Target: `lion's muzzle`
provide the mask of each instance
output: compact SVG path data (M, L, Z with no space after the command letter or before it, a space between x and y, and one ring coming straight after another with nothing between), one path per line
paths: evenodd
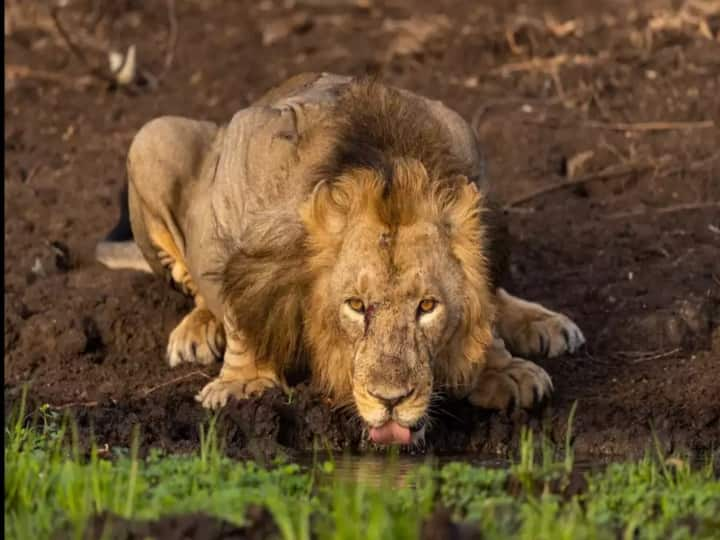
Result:
M414 433L422 426L429 402L431 385L431 380L419 369L413 369L406 359L385 356L373 368L356 375L354 395L358 411L370 428L369 434L372 441L381 444L410 444L415 440Z
M397 302L377 307L358 343L353 359L352 384L353 397L359 413L370 430L370 436L373 441L383 444L410 444L413 440L412 429L421 422L427 414L432 392L433 377L429 347L419 345L421 337L414 309L401 310Z

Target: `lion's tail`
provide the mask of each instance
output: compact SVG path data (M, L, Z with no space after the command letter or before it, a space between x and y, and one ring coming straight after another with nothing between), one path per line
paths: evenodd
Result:
M112 269L131 269L151 273L151 269L134 240L130 222L127 184L120 195L120 217L117 224L104 240L96 244L95 257L100 263Z
M98 261L109 268L114 269L130 269L148 273L152 273L151 268L143 256L137 244L133 241L123 241L119 242L111 241L101 241L96 245L95 256Z

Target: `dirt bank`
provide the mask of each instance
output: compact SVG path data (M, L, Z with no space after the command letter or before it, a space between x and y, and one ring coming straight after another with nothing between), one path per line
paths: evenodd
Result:
M125 91L93 77L78 56L69 52L48 14L38 8L11 9L6 29L5 228L5 401L15 401L20 384L31 381L34 402L74 408L83 427L93 424L101 443L127 445L133 425L140 423L146 442L176 450L197 446L197 424L206 417L192 396L218 368L169 370L163 360L167 335L188 308L188 302L152 276L106 270L92 260L94 243L114 224L129 140L144 122L159 114L178 114L224 121L282 78L301 71L322 70L355 74L379 70L389 82L445 101L471 120L487 153L488 171L510 209L513 291L572 315L588 337L588 351L579 357L540 361L554 379L557 392L547 416L552 433L562 437L572 402L579 401L575 425L577 451L594 454L637 453L647 445L653 428L666 449L705 450L720 443L720 129L720 13L701 13L658 0L643 3L642 11L613 0L592 3L592 9L572 0L557 3L552 14L520 2L373 3L296 1L290 9L277 2L214 2L209 0L177 3L177 46L170 67L156 86L147 82L165 71L168 20L164 2L75 2L60 15L91 63L102 60L87 43L109 44L122 51L135 44L147 83ZM361 447L361 429L300 387L291 401L276 392L226 411L228 446L239 453L264 453L280 446L307 451L320 438L334 447ZM490 415L456 403L428 436L427 448L437 451L504 451L513 446L525 416ZM539 192L571 180L573 187Z

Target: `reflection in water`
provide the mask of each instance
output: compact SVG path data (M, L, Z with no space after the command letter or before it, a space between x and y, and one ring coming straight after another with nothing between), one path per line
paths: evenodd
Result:
M419 466L426 465L436 468L453 461L461 461L472 465L493 468L503 468L508 467L510 463L506 460L478 456L460 455L438 456L417 456L399 455L391 451L387 453L361 454L363 455L343 454L307 456L299 460L300 464L311 467L315 464L321 464L326 461L333 461L334 467L332 478L343 481L362 483L377 487L401 487L411 485L412 474Z
M333 463L332 473L324 478L328 480L338 480L343 482L360 483L376 487L384 487L395 488L412 486L413 474L419 467L426 465L436 469L450 462L461 462L487 468L509 468L514 461L488 456L466 454L435 456L430 455L418 456L401 455L391 449L386 453L350 454L332 454L324 453L302 456L298 461L300 465L311 468L329 461ZM590 472L601 470L614 460L610 457L603 459L575 459L573 467L575 471Z

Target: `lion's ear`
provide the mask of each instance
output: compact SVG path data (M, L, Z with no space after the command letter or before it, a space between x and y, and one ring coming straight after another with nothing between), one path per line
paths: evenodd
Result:
M341 245L342 233L347 223L348 212L343 200L343 193L336 189L327 182L323 181L317 184L309 198L300 209L300 216L307 233L307 246L310 250L313 264L319 267L331 265Z
M483 197L476 185L465 177L461 176L455 179L456 184L451 197L444 203L446 220L452 235L456 237L479 239L482 235L482 227L480 217L483 201Z
M310 235L326 234L331 235L336 235L342 232L346 224L347 218L347 211L344 207L343 201L338 197L340 196L327 181L321 181L315 187L308 201L301 207L300 212L301 218Z

